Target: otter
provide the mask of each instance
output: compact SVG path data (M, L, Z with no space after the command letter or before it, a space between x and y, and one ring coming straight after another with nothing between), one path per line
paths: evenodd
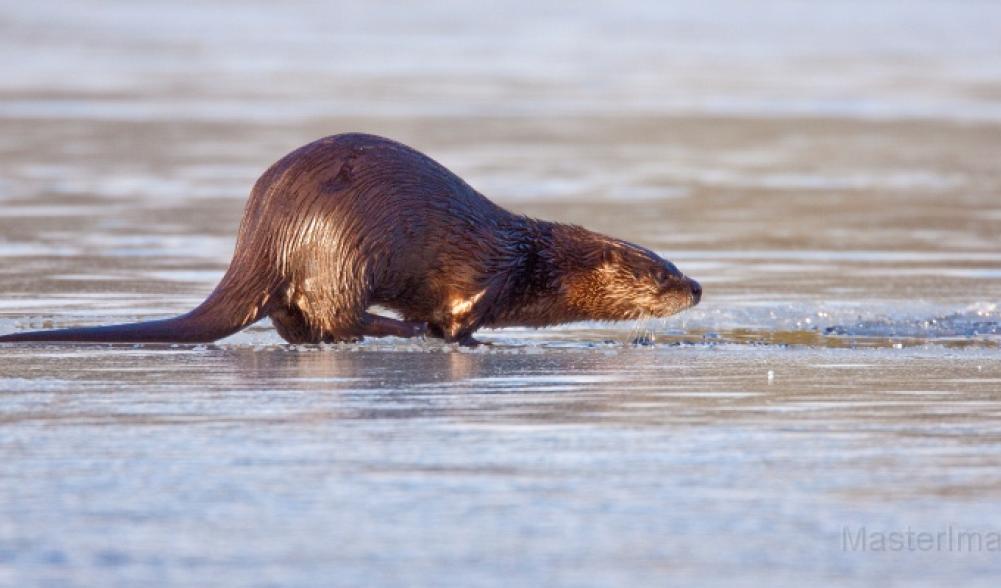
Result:
M369 134L351 133L326 137L294 150L267 169L253 186L239 229L234 256L219 284L203 303L184 315L161 320L103 326L25 332L0 336L0 342L211 343L268 316L281 337L291 343L333 343L385 336L430 336L465 345L479 344L472 334L481 327L525 326L537 327L584 320L615 321L672 315L701 301L701 286L649 249L576 226L534 219L502 209L430 157L398 142ZM374 304L397 312L400 320L369 312Z

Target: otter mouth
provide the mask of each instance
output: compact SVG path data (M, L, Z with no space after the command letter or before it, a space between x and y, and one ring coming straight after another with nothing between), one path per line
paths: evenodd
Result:
M702 297L702 288L699 282L684 276L672 280L666 285L661 290L657 295L656 300L651 302L649 306L650 310L649 316L658 317L668 317L689 309L699 304Z
M672 289L664 293L665 299L671 307L669 314L674 314L691 308L696 306L700 303L702 296L702 286L696 281L688 277L684 277L680 280L684 283L679 285L676 281Z

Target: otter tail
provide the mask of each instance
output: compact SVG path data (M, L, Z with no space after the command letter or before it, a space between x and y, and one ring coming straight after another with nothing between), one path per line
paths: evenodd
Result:
M212 294L200 305L186 314L171 318L151 321L100 326L24 332L0 336L0 343L13 342L74 342L97 343L207 343L226 337L257 321L266 314L268 304L274 289L256 283L252 274L238 271L232 266Z

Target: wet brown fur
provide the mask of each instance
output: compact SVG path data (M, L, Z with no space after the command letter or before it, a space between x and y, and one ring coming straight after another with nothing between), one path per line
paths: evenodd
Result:
M282 337L292 343L340 342L368 336L412 336L425 334L472 345L472 333L481 327L520 325L543 326L582 320L617 320L668 316L699 302L701 287L648 249L573 226L532 219L501 209L434 160L400 143L366 134L343 134L324 138L299 148L272 165L256 183L247 202L231 265L212 294L193 311L175 318L131 324L20 333L0 337L2 341L207 342L223 338L268 315ZM374 304L396 311L404 320L391 319L367 312Z

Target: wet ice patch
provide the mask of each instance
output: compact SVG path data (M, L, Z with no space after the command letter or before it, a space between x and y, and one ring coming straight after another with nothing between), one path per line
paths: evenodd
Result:
M1001 336L1001 314L993 304L981 304L966 310L945 315L926 318L908 319L887 317L859 320L854 322L829 326L824 329L825 334L844 336L913 337L930 339L960 337Z

